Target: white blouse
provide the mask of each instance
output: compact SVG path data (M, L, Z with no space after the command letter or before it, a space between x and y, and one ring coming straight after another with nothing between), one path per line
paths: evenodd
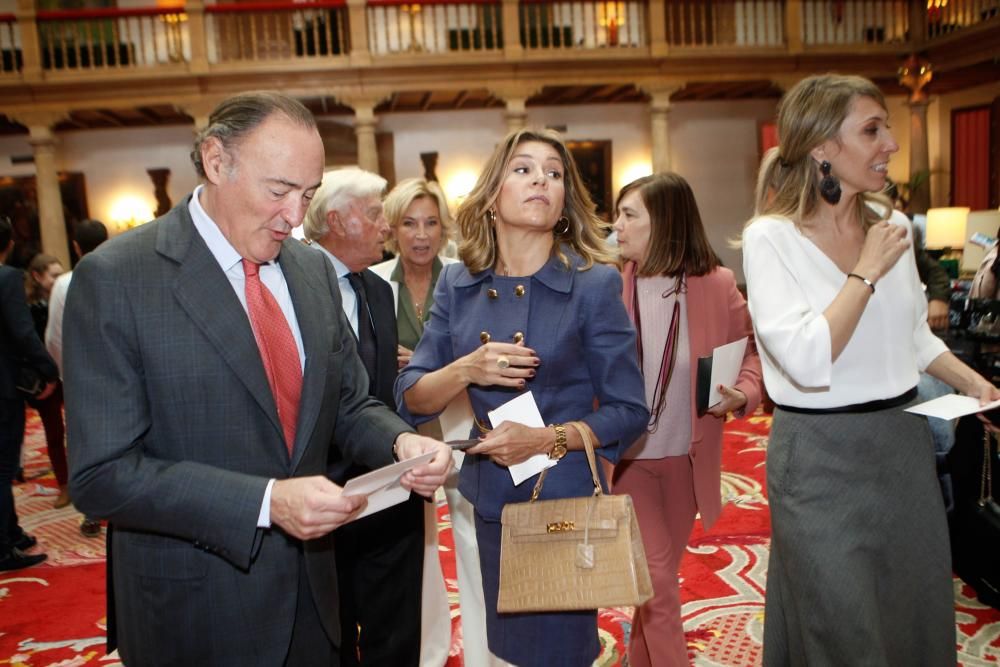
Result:
M748 302L762 363L765 388L775 404L807 408L832 408L898 396L916 385L919 373L948 348L931 332L927 322L927 304L917 272L912 245L879 281L850 340L836 361L831 363L831 333L823 313L843 287L848 278L829 257L801 233L789 219L769 215L753 221L743 233L744 272L747 280ZM894 212L889 222L907 227L907 238L913 241L909 220L901 212Z

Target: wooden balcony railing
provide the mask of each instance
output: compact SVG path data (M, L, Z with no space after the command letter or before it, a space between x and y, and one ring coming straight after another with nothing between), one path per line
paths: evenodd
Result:
M564 2L554 2L542 0L520 0L519 15L519 34L521 46L527 50L631 48L646 46L649 42L648 19L648 3L644 0L595 0Z
M910 3L904 0L804 0L802 4L802 38L805 45L843 45L848 46L905 42L908 38Z
M443 58L474 53L483 58L507 61L559 53L620 54L624 56L669 57L674 52L795 54L803 51L841 53L848 49L903 54L923 50L937 41L985 23L1000 25L1000 0L422 0L367 0L364 4L339 0L279 0L219 5L187 0L185 7L42 11L19 10L17 14L0 14L0 82L43 79L50 73L71 72L138 71L169 67L199 73L230 67L259 67L263 62L315 67L317 62L365 67L396 56Z
M784 4L781 0L734 0L722 1L700 0L679 0L665 4L666 26L666 41L673 47L779 47L785 45L785 27Z
M187 18L182 8L148 8L38 11L36 16L42 69L55 70L146 68L165 64L186 62L190 57L190 44L187 31L181 27Z
M442 53L458 51L482 51L503 49L502 10L500 0L432 0L421 2L405 2L401 0L369 0L366 13L369 48L373 54L424 53Z
M347 28L347 14L344 0L319 0L306 3L247 3L205 6L208 62L213 64L226 63L323 59L343 55L349 52L349 32Z
M15 15L11 14L0 14L0 78L9 75L14 75L22 70L22 53Z
M996 0L928 0L927 21L927 34L929 38L941 36L991 20L1000 19L1000 2Z

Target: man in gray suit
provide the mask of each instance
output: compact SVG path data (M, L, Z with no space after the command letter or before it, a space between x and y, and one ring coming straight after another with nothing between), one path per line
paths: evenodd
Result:
M451 454L444 444L414 434L392 411L368 396L366 374L341 307L337 276L321 253L290 238L322 178L325 153L312 115L299 102L275 93L251 93L221 103L196 141L192 158L204 184L164 217L104 244L77 265L67 300L65 326L75 332L64 345L72 498L81 512L109 519L109 646L116 644L126 665L336 665L339 640L336 576L331 531L352 519L364 506L364 498L342 496L339 487L323 476L332 446L346 458L373 468L433 451L434 459L403 475L403 485L430 495L447 474Z

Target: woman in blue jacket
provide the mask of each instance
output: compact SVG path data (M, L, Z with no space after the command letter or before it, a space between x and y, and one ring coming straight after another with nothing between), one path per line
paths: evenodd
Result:
M548 473L540 498L588 496L593 489L580 435L565 423L575 420L591 431L599 455L614 463L643 430L648 420L643 381L635 358L635 335L620 297L622 282L601 236L602 226L565 143L553 131L513 131L500 143L456 216L463 239L458 252L463 263L446 266L439 277L430 319L409 365L402 371L396 384L397 403L403 416L416 423L433 417L461 392L468 392L482 442L469 450L461 472L460 491L474 506L487 611L488 640L491 653L519 666L590 665L599 653L596 611L498 615L496 608L499 582L500 518L504 504L529 500L534 479L515 486L508 467L541 453L558 462ZM507 422L491 430L488 412L530 390L547 426L535 428Z

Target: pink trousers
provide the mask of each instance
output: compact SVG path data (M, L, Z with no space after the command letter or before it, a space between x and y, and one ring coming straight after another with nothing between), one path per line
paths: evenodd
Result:
M659 459L624 460L615 467L613 482L614 493L625 493L632 497L643 541L655 596L635 611L628 650L630 667L673 667L690 665L682 623L679 584L679 565L686 548L697 511L691 463L686 455Z

